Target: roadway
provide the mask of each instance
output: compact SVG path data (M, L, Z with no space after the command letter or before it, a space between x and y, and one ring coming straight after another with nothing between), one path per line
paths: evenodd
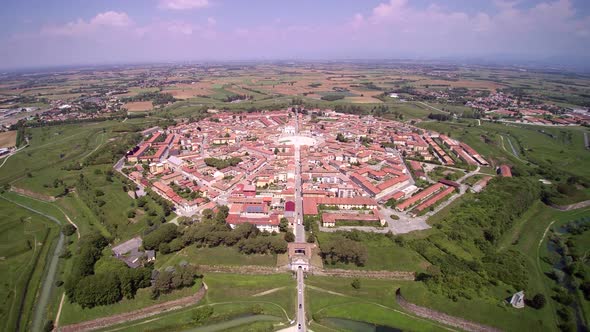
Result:
M301 166L300 147L296 143L295 148L295 195L296 211L294 227L295 237L295 241L299 243L305 243L306 241L303 220L302 188L301 177ZM306 331L305 298L304 300L305 293L304 274L301 268L296 271L297 283L297 313L296 317L297 331ZM295 115L295 134L299 134L299 124L298 113L296 110Z

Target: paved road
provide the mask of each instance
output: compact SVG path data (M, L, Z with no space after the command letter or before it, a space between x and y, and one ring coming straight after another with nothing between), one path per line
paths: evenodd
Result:
M584 133L584 143L586 148L589 149L590 149L590 147L589 138L587 133Z
M304 225L303 224L303 206L302 202L301 169L300 147L295 144L295 201L296 205L295 228L295 234L296 242L304 243L306 242ZM304 296L305 296L304 273L300 268L297 272L297 313L296 317L297 331L306 331L305 303ZM295 114L295 133L299 134L299 126L298 111Z

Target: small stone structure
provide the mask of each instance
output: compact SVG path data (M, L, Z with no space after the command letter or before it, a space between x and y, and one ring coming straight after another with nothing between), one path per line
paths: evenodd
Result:
M293 242L288 244L288 248L289 264L291 269L294 270L301 269L306 272L312 268L310 263L312 255L312 251L317 247L314 243L301 243Z
M511 297L510 302L510 304L515 308L520 308L518 309L524 308L525 304L525 298L524 291L521 291L516 293Z

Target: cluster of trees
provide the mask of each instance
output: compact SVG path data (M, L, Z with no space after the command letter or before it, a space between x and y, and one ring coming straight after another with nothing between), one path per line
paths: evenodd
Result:
M342 133L338 133L336 137L336 139L337 141L345 143L349 141L348 140Z
M226 102L231 102L241 100L247 100L252 99L252 96L235 94L233 94L225 97L223 101Z
M424 281L430 290L436 293L443 294L454 300L462 297L467 299L481 295L492 285L502 283L512 286L516 289L526 289L528 282L525 259L522 253L511 250L499 253L497 249L498 242L504 233L512 226L514 221L526 211L540 196L540 189L537 182L528 178L498 178L491 181L485 191L473 197L467 198L458 206L453 209L436 227L442 231L425 239L411 241L410 245L433 265L427 271L419 275L418 279ZM469 259L457 256L439 244L449 242L460 247L474 247L481 252Z
M329 95L322 96L321 99L323 100L330 101L334 101L342 99L346 98L344 97L346 96L339 94L327 94Z
M171 292L172 290L179 289L186 287L192 287L195 283L195 279L203 277L198 272L196 267L191 265L180 265L182 266L175 267L171 269L167 269L159 273L155 279L151 294L152 298L156 298L160 296L160 294L165 294Z
M178 237L178 226L172 223L167 223L160 226L154 230L146 234L143 239L143 244L144 248L150 250L157 249L161 251L161 246L170 242Z
M590 231L590 217L584 217L569 222L562 228L567 232L557 233L552 233L550 239L557 255L551 255L547 257L542 257L543 261L555 267L547 276L551 278L555 283L553 290L552 298L557 302L557 309L561 331L573 331L576 329L574 312L571 308L582 305L576 289L580 290L584 296L585 300L590 300L590 269L586 262L586 252L587 248L581 247L579 239L587 236L586 232ZM579 302L573 306L572 306L575 302Z
M177 101L172 95L168 93L154 92L144 92L136 96L124 98L121 100L124 102L147 101L151 100L154 105L163 105Z
M63 228L61 229L62 233L66 236L70 236L74 234L76 232L76 228L74 225L70 224L67 224L61 227Z
M551 185L546 185L543 187L542 200L547 204L558 204L563 201L567 202L571 200L570 197L575 197L580 191L579 187L585 189L590 187L590 183L576 176L569 176L566 181ZM544 175L550 175L549 172L553 173L553 176L545 176L545 178L561 180L562 176L554 170L553 171L538 171L545 173Z
M442 114L438 113L436 114L430 113L428 116L429 119L431 119L439 121L448 121L452 120L452 115L448 114Z
M334 106L334 111L341 113L354 114L366 114L367 110L364 108L358 105L352 104L338 104Z
M287 241L280 236L271 234L267 232L260 232L257 227L249 223L245 223L238 225L234 230L226 224L224 218L223 222L204 222L187 227L182 234L182 241L187 245L194 243L198 246L208 246L213 247L222 245L229 246L236 246L240 252L247 254L260 253L283 253L287 251Z
M162 207L164 215L165 216L169 216L173 210L174 207L172 203L148 188L146 188L146 192L150 198L151 198Z
M150 287L151 268L144 268L130 269L122 262L116 267L111 270L105 271L95 274L94 268L96 261L101 258L101 252L108 244L108 240L99 233L92 233L82 236L79 242L77 253L73 258L72 269L64 285L66 294L71 302L80 304L84 308L89 308L100 305L106 305L118 302L124 297L132 299L135 295L138 288Z
M137 145L141 140L141 134L135 132L123 133L119 134L110 142L104 145L84 159L84 165L102 165L106 164L111 165L117 161L122 156L132 147Z
M104 212L102 208L107 202L102 197L97 195L96 186L93 184L81 173L78 180L76 184L76 190L79 196L90 209L99 220L101 224L105 224L111 233L117 231L111 225L111 223L107 223L107 219Z
M215 213L212 209L203 209L201 223L185 222L181 223L188 226L182 228L172 224L164 224L151 230L144 235L143 244L145 249L153 249L163 254L178 251L187 246L194 244L200 247L205 246L213 247L220 246L234 246L241 252L245 254L262 253L283 253L287 251L287 241L294 241L294 233L288 232L283 236L266 232L260 232L257 227L249 223L242 223L233 230L226 222L229 210L226 206L220 206Z
M375 90L379 91L383 89L381 88L373 83L374 82L365 82L360 84L364 86L364 87L370 90Z
M338 262L348 264L352 263L358 266L365 266L367 259L367 251L365 246L361 243L348 238L339 234L331 238L327 241L321 243L321 250L320 254L326 264L334 265Z
M205 158L204 161L207 166L216 168L219 170L232 166L236 166L238 164L242 161L242 159L238 157L232 157L224 159L220 159L211 157L209 158Z

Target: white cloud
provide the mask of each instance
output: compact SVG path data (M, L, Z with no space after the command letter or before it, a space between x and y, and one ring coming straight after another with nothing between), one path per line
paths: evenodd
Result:
M191 24L182 22L171 22L166 24L167 25L166 29L168 29L166 30L175 34L192 35L196 27Z
M210 4L208 0L159 0L159 8L165 9L176 10L199 9L204 8L209 6Z
M355 39L376 40L396 42L394 50L429 54L476 53L510 53L559 52L568 47L585 48L579 44L581 39L588 36L590 31L590 17L579 18L570 0L545 0L529 8L522 8L519 1L496 0L494 3L497 9L496 13L480 12L470 14L460 11L451 11L435 3L424 9L414 6L408 0L390 0L373 7L366 19L360 14L355 14L349 24L354 34Z
M56 35L69 36L80 35L96 31L100 27L107 27L118 28L127 27L133 24L132 20L128 16L125 12L106 11L108 12L100 13L87 22L80 18L75 21L69 22L63 25L49 25L41 28L41 34L48 35Z
M93 18L90 22L91 24L98 25L110 26L119 27L123 27L128 26L132 24L131 20L126 13L122 12L108 11L109 12L100 13Z
M351 25L353 29L359 29L365 22L364 16L362 14L358 13L356 13L353 18L350 24Z

